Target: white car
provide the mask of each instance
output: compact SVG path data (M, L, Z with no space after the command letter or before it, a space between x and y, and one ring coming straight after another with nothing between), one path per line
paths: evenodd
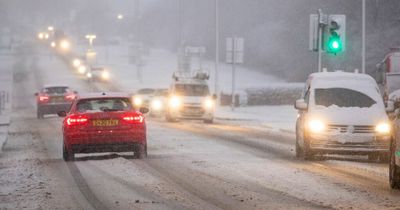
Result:
M307 160L311 159L317 154L329 154L368 155L370 160L376 160L387 161L391 136L391 124L386 112L393 111L393 103L389 103L386 109L377 84L373 78L366 74L338 72L324 72L311 74L308 79L301 99L297 100L294 107L299 110L299 116L296 123L296 157L303 157Z

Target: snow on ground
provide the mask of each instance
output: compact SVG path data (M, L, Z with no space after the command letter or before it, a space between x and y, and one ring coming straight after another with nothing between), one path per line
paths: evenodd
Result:
M148 87L157 88L168 88L171 81L173 72L177 69L177 58L175 54L161 49L155 49L151 50L150 55L145 57L142 76L143 76L143 82L138 81L136 65L129 63L129 50L124 44L120 46L111 46L107 47L101 46L96 46L98 65L111 67L113 80L124 91L131 93L140 88ZM215 114L217 119L234 120L241 120L257 122L260 125L267 127L294 131L294 127L297 113L293 106L254 106L250 107L237 107L233 113L229 107L219 107ZM242 91L248 88L282 87L297 86L300 84L287 83L281 79L242 67L238 66L236 72L237 83L236 87L238 92ZM220 62L219 71L220 90L226 93L231 93L231 66ZM210 70L210 79L209 84L212 91L214 88L214 62L210 61L203 61L202 67L206 70ZM82 55L86 46L80 46L78 52ZM191 68L196 68L196 62L194 62Z
M12 78L13 80L12 73L12 69L13 59L9 51L1 51L0 60L0 154L3 146L7 139L8 128L10 123L11 105L11 100Z
M272 128L281 129L289 131L294 131L297 117L297 110L295 110L293 106L289 105L282 106L262 106L240 107L236 107L233 112L230 107L217 107L216 113L217 119L223 120L227 120L236 121L234 120L243 121L250 121L245 124L258 124L267 128Z

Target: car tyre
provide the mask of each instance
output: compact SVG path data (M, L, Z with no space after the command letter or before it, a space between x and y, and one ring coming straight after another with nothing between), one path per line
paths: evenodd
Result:
M166 114L166 121L169 122L176 122L176 120L169 115L171 114Z
M135 159L143 159L147 157L147 144L140 144L135 147L134 156Z
M303 147L302 149L301 147L298 141L299 141L298 137L299 138L297 134L296 136L295 150L295 154L297 158L302 158L304 155Z
M305 137L304 141L303 156L304 160L313 160L315 156L314 152L311 150L309 140L308 141Z
M63 147L63 157L64 161L73 161L74 159L74 153L72 151L68 151L66 147L65 146L64 144Z
M37 119L43 119L43 114L40 108L37 108Z
M395 164L395 147L392 142L392 145L390 150L390 154L389 173L389 179L390 187L393 189L400 189L400 167Z
M205 124L212 124L213 123L213 119L207 119L203 121Z

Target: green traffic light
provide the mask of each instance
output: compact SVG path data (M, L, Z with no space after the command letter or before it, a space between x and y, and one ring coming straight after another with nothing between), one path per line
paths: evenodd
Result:
M341 41L340 36L335 33L333 33L330 37L328 41L328 52L335 53L341 52L342 50L342 39Z

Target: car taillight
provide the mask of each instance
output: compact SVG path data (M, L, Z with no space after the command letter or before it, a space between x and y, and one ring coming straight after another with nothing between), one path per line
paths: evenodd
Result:
M70 116L65 119L65 123L69 126L80 125L86 125L88 123L88 119L87 116L83 115L73 115L71 116Z
M75 99L75 94L69 94L65 96L65 99L71 101Z
M141 115L139 114L127 114L122 116L123 121L124 121L131 124L143 123L144 119L145 118Z
M39 97L39 101L42 102L47 102L49 100L49 96L45 95L40 95Z

